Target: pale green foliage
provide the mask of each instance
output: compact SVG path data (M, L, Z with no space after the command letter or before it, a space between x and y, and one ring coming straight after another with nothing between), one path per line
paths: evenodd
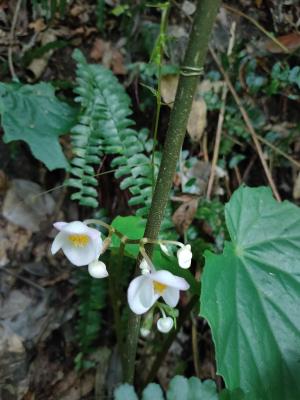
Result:
M99 165L104 154L116 155L111 164L112 168L116 168L115 177L123 179L120 186L123 189L129 189L133 196L129 201L129 205L139 205L142 209L140 213L145 214L151 201L152 189L152 175L153 171L150 157L147 153L151 151L152 145L151 141L147 143L148 136L145 131L138 132L132 128L134 122L130 118L131 112L131 100L121 85L111 71L99 65L92 65L87 63L80 51L75 51L74 57L77 62L77 86L75 90L78 95L76 99L81 105L81 112L76 126L71 130L72 134L73 159L71 173L74 177L68 180L68 185L77 188L78 192L72 195L72 199L79 200L80 204L94 207L98 206L97 180L95 176L93 165ZM159 154L155 159L159 163Z
M268 400L298 399L300 391L300 316L299 312L300 294L300 209L288 202L279 203L274 200L270 189L241 187L234 194L225 208L226 223L232 241L226 243L223 255L206 254L206 263L202 280L201 303L201 315L207 319L211 327L216 348L218 372L223 376L227 389L241 388L245 393L247 399Z

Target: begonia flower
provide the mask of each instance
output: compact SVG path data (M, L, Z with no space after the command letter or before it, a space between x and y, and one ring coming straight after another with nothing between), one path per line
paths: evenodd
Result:
M177 256L178 262L180 267L184 269L188 269L191 265L192 255L191 248L192 247L188 244L179 249L177 252Z
M89 227L81 221L74 221L69 223L63 222L58 222L54 223L54 227L59 230L59 231L52 244L51 251L53 255L61 249L72 264L79 266L87 265L98 259L102 249L102 241L100 232L98 230Z
M107 273L106 265L101 261L96 260L94 261L88 265L88 271L91 276L98 279L105 278L108 276L108 271Z
M174 323L172 318L170 317L165 317L167 316L160 318L159 318L157 322L157 328L160 332L164 333L168 333L173 327L173 325Z
M179 298L179 291L189 289L189 285L185 279L174 275L171 272L164 270L153 271L141 276L139 276L132 280L128 289L128 300L129 306L134 313L138 314L142 314L148 311L161 296L169 306L173 308L178 304Z

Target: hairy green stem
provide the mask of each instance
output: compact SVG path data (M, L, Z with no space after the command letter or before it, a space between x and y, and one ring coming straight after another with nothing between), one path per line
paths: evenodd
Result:
M147 222L144 236L154 240L157 239L161 223L168 200L170 191L186 129L188 119L195 91L199 77L197 73L203 66L207 51L209 38L216 15L220 4L220 0L198 0L192 30L190 34L189 41L174 103L170 118L160 167ZM128 323L128 333L126 346L124 380L129 383L133 383L134 378L135 364L137 345L140 326L140 316L130 312ZM190 73L185 72L186 70L195 71ZM151 249L147 248L149 254L151 254Z

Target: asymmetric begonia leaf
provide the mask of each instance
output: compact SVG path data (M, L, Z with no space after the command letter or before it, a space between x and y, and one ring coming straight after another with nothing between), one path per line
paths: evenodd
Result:
M14 140L23 140L28 144L35 158L43 162L49 170L60 168L68 169L68 164L58 140L59 136L68 132L75 122L75 118L76 114L75 110L66 103L59 100L55 95L54 87L48 83L41 83L33 85L21 85L0 83L0 105L1 123L5 133L3 138L6 143L10 142Z
M226 243L223 255L206 254L206 263L202 280L201 303L201 315L207 319L211 327L216 350L218 373L223 376L227 389L241 388L249 399L258 400L295 400L300 398L300 236L300 209L288 202L279 203L275 201L269 189L240 187L234 194L225 209L226 222L232 242Z

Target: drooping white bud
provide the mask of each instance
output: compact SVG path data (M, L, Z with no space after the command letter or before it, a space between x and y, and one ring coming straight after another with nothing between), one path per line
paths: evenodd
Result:
M177 251L177 257L179 265L181 268L186 269L190 268L191 264L192 257L191 246L188 244L184 246Z
M172 328L174 323L173 324L173 319L170 317L161 317L163 318L159 318L157 322L157 328L160 332L164 333L168 333Z
M142 327L140 330L140 332L141 336L145 338L146 337L148 337L151 332L149 329L145 328Z
M94 278L98 278L99 279L104 278L108 276L108 271L107 273L106 265L101 261L96 260L94 261L88 265L88 271L90 275Z

